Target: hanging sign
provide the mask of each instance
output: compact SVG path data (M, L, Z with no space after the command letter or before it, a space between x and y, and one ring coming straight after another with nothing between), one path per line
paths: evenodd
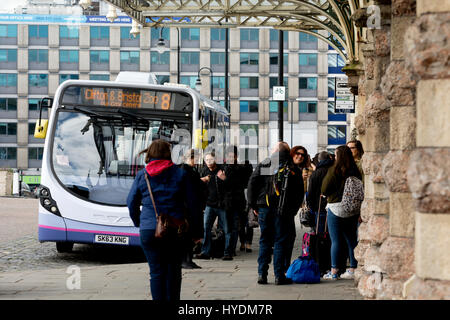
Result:
M351 93L350 88L348 85L348 80L345 78L335 78L335 113L355 113L355 96Z

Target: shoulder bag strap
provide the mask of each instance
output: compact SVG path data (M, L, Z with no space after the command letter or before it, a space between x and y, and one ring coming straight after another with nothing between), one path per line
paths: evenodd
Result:
M152 191L147 175L147 173L144 173L145 178L149 191L150 195L153 205L155 211L155 215L157 219L158 217L158 215L154 199L152 192Z
M320 217L321 207L321 203L322 195L320 195L319 198L319 204L317 216L316 227L316 234L318 234L319 223ZM326 234L327 230L327 216L326 214L325 225L324 231Z

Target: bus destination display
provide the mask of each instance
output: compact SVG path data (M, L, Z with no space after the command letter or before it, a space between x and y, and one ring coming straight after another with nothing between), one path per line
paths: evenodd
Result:
M62 101L63 104L76 104L92 106L115 107L123 108L142 109L172 110L179 111L188 111L192 110L191 105L191 98L186 94L177 92L173 92L150 90L127 88L97 87L70 87L65 90Z

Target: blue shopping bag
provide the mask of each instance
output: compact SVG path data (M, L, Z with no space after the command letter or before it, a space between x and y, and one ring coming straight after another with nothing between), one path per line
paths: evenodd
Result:
M320 283L320 272L318 264L314 260L311 256L304 257L300 256L295 260L293 262L287 270L286 277L290 279L296 283Z

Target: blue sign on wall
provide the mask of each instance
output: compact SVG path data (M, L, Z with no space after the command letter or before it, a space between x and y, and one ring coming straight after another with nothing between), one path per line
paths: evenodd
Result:
M73 15L39 15L17 14L0 14L0 22L13 22L36 23L47 23L70 24L99 23L111 24L111 21L107 20L106 16L95 16ZM113 23L127 24L131 24L132 20L129 16L119 16Z

